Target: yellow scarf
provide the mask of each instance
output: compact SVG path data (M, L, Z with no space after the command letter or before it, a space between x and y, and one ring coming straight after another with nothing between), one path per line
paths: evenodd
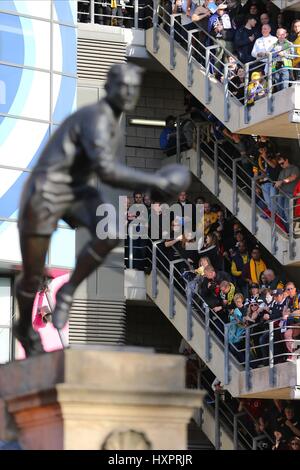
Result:
M111 0L111 8L117 8L117 0Z
M254 261L252 258L250 261L250 274L252 283L259 283L260 278L260 274L267 269L267 268L263 260L261 259L258 261Z

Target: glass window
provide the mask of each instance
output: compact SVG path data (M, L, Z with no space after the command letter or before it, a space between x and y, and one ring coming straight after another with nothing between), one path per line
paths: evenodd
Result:
M54 19L60 22L75 24L76 23L77 7L77 1L71 0L68 1L54 0Z
M34 0L1 0L0 5L1 10L16 12L20 14L24 14L37 17L42 18L50 19L51 11L51 0L44 0L40 1Z
M65 26L54 24L53 27L53 67L54 71L59 72L76 75L76 71L77 65L76 61L77 53L77 38L76 29L72 27Z
M22 117L28 117L43 120L49 120L50 106L50 73L23 69L16 67L0 64L0 79L3 83L3 87L5 91L5 98L4 103L0 103L0 112L3 113L13 114Z
M74 111L76 106L76 79L57 74L54 74L53 79L53 120L55 123L59 123Z
M12 314L11 289L11 278L0 277L0 341L0 363L6 363L11 359L10 355L11 349L11 336Z
M52 237L50 251L50 265L60 267L73 268L75 264L75 231L70 229L59 228Z

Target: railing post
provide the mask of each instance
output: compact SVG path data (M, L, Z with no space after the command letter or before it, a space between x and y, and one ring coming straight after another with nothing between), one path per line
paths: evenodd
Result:
M218 197L219 195L219 176L218 157L218 143L216 140L214 143L214 195Z
M245 72L244 89L244 123L247 124L249 123L249 108L247 105L248 86L249 84L249 65L247 62L244 67Z
M294 232L294 224L293 222L294 218L293 213L294 215L294 199L290 197L289 201L288 218L288 223L289 237L288 235L289 243L289 255L291 259L295 259L295 251Z
M193 327L192 308L192 291L188 283L187 285L187 339L188 341L192 339L193 337Z
M171 320L174 316L174 263L172 260L170 263L170 268L169 287L169 317Z
M238 211L237 206L237 201L238 196L237 193L237 161L235 160L233 160L233 170L232 181L233 185L232 190L233 191L232 196L233 196L232 203L232 213L235 217L236 216Z
M170 44L170 63L169 67L171 71L172 70L175 68L175 17L174 15L170 15L170 40L169 38Z
M133 231L132 222L131 222L128 227L129 243L129 269L133 269L133 242L132 233Z
M267 111L269 115L273 114L273 105L272 86L272 52L268 53L267 64L267 86L268 88L267 93Z
M257 231L256 211L256 177L254 176L251 180L251 222L252 234L255 235Z
M153 0L153 16L152 20L153 26L153 52L156 53L157 53L159 48L158 41L158 27L159 29L158 20L158 14L159 4L159 0Z
M224 122L228 122L229 120L229 97L228 78L228 63L227 63L225 64L224 65L224 79L223 83L224 87Z
M270 320L269 325L269 385L272 387L276 386L275 385L275 375L274 354L274 322Z
M210 95L210 84L209 80L210 66L210 54L211 50L208 46L205 51L205 104L209 104L211 98Z
M193 38L193 34L198 31L197 29L193 29L188 31L188 35L187 52L187 86L190 87L193 85L193 72L192 61L193 55L192 53L193 49L192 42Z
M95 22L95 7L94 0L90 0L90 20L93 25Z
M238 414L234 414L233 425L233 442L234 450L238 450Z
M210 349L210 310L207 304L204 306L205 318L205 358L206 362L209 362L211 358Z
M224 325L224 385L228 385L229 383L229 330L230 324L228 323Z
M181 157L181 153L180 136L180 119L181 118L177 117L176 122L176 162L179 163L180 163Z
M201 142L201 128L199 124L197 124L196 127L196 152L197 156L196 167L197 174L195 175L199 178L201 178L202 174L202 161Z
M139 25L138 26L139 18L139 0L134 0L134 28L137 29L138 29Z
M158 247L156 246L163 240L158 240L160 241L153 242L152 255L152 270L151 274L152 278L152 297L155 299L157 296L157 250Z
M277 243L276 221L275 217L276 215L276 195L272 195L274 196L271 196L271 252L274 256L276 254L277 250L277 246L276 241Z
M246 328L246 339L245 344L246 342L245 353L245 381L246 389L248 392L251 388L251 378L250 373L251 375L250 362L250 327Z
M216 391L215 394L215 450L220 450L220 427L219 410L220 396L219 392Z

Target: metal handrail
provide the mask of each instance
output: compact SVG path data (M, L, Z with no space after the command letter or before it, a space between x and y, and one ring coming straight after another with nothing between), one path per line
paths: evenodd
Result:
M295 215L295 211L300 205L300 195L291 197L280 188L277 189L277 194L272 196L273 204L269 208L262 195L257 194L256 189L259 185L259 179L266 179L273 184L274 182L262 172L252 176L242 167L242 162L246 162L255 168L255 163L246 155L237 159L233 159L224 149L219 141L211 134L208 136L207 132L203 132L199 139L197 139L196 145L201 146L195 150L199 156L202 152L214 165L215 183L215 195L218 196L218 185L219 171L227 179L231 179L233 186L233 212L236 217L238 207L237 200L238 190L242 192L246 198L250 201L252 209L252 231L254 235L257 231L256 218L256 211L258 210L270 221L271 225L272 243L271 242L272 254L276 254L276 233L278 232L286 237L288 233L289 249L290 258L295 258L294 245L295 243L294 238L293 227L295 223L300 221L300 217ZM289 210L285 219L285 214L281 202L285 197L289 202ZM224 136L223 140L229 143L234 149L234 143ZM194 125L197 130L197 122L190 118ZM196 176L200 177L201 169L198 164L199 172ZM282 226L278 225L277 220L281 221ZM180 147L182 142L178 142ZM180 133L178 138L181 139ZM201 128L197 132L201 132ZM267 213L264 209L268 209Z
M247 445L248 449L253 448L253 444L254 440L257 436L251 433L249 427L246 426L240 418L248 415L254 426L256 424L256 420L249 410L245 409L241 412L234 412L226 402L226 400L219 402L220 411L226 420L231 426L228 426L227 423L221 420L222 423L232 435L234 441L235 433L238 435L240 441ZM208 380L202 372L198 372L200 379L200 386L204 386L205 389L210 397L210 398L214 398L215 395L211 388L211 385ZM269 440L272 444L273 440L272 437L264 430L263 436ZM251 442L247 441L245 434L249 435ZM238 443L233 443L236 451L238 448ZM231 397L234 400L240 404L240 399L235 399ZM205 405L213 407L213 403ZM241 428L243 428L243 432L239 432Z
M153 13L153 19L156 15L156 21L152 23L155 30L154 38L154 52L157 52L158 48L157 30L159 29L162 34L168 34L170 37L170 63L171 69L175 67L175 50L174 46L177 37L181 40L177 43L177 47L182 48L181 42L189 58L187 70L187 74L189 86L193 84L192 75L192 67L193 63L197 63L199 67L205 70L206 103L209 103L210 99L209 93L210 81L215 72L219 72L224 70L224 83L225 87L224 106L224 122L229 121L229 98L236 100L236 98L228 86L228 73L229 69L227 63L217 58L217 66L215 62L216 56L212 51L217 48L223 50L223 55L230 57L234 57L236 65L245 70L244 97L244 104L238 99L239 105L243 106L245 110L244 115L245 124L249 123L248 100L249 71L254 71L261 68L265 62L264 73L261 73L261 80L266 79L267 85L263 94L258 99L266 97L267 109L269 115L274 113L273 99L274 87L279 87L283 82L277 82L273 85L273 75L278 73L281 70L273 70L274 59L278 56L278 51L270 51L267 58L257 59L245 64L240 61L229 51L218 43L217 39L208 34L205 30L197 25L197 29L206 39L205 44L194 36L194 31L186 31L188 39L180 34L181 23L161 6L155 2L155 8L149 7ZM299 83L298 81L290 80L290 76L288 81L283 80L289 84ZM200 49L194 46L195 44L201 47L205 52L205 58ZM295 67L285 67L285 70L294 71ZM289 53L289 58L298 57L298 55ZM294 50L297 46L291 43L289 48ZM161 23L157 22L157 17L161 19ZM175 26L177 26L177 30L175 34ZM165 30L169 28L169 32ZM200 55L200 63L198 58Z
M232 343L226 346L228 351L224 350L224 335L225 325L229 323L222 320L212 309L208 307L204 299L198 293L194 293L192 300L191 310L192 314L192 321L196 320L201 323L205 330L205 341L209 342L212 335L230 359L226 367L229 367L229 362L235 363L237 367L246 372L246 387L248 391L252 388L251 379L251 371L256 362L263 363L268 361L270 386L274 387L276 384L276 379L274 359L284 358L286 356L300 357L298 352L274 354L274 346L284 342L299 343L300 340L290 339L283 339L278 341L274 341L274 333L278 328L274 328L274 323L279 320L272 320L264 323L269 325L269 336L271 340L267 343L260 345L253 341L259 334L265 334L268 330L264 330L260 332L251 332L257 325L245 326L245 335L240 338L245 338L246 344L244 348L239 349ZM173 266L173 270L177 275L172 276L173 289L170 295L173 307L175 304L174 299L175 295L180 297L183 303L185 303L188 309L187 301L182 293L183 287L180 283L181 273L176 266ZM155 259L155 272L152 266L152 281L155 285L158 271L163 277L167 277L160 267L161 260L157 257L157 253L164 258L170 263L170 261L161 250L158 245L164 240L156 242ZM263 356L257 359L251 356L251 353L267 345L268 347L268 356ZM245 353L245 361L240 362L235 356L235 353ZM162 269L168 273L167 278L170 286L170 269L165 264ZM224 372L224 377L229 378L223 385L228 385L231 379L229 374ZM294 329L299 327L291 326L287 326L286 329ZM171 319L176 315L176 308L172 313ZM206 356L206 361L209 363L210 358ZM152 254L152 262L154 262L153 256L154 252ZM175 291L174 287L180 288ZM146 247L151 251L150 246ZM235 324L239 322L229 322ZM193 337L193 331L191 337Z

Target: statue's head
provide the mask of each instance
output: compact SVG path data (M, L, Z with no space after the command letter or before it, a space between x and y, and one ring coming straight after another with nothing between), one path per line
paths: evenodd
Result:
M131 64L115 64L109 70L105 86L108 101L117 109L121 111L129 111L134 109L138 101L142 77L143 70L141 67Z

